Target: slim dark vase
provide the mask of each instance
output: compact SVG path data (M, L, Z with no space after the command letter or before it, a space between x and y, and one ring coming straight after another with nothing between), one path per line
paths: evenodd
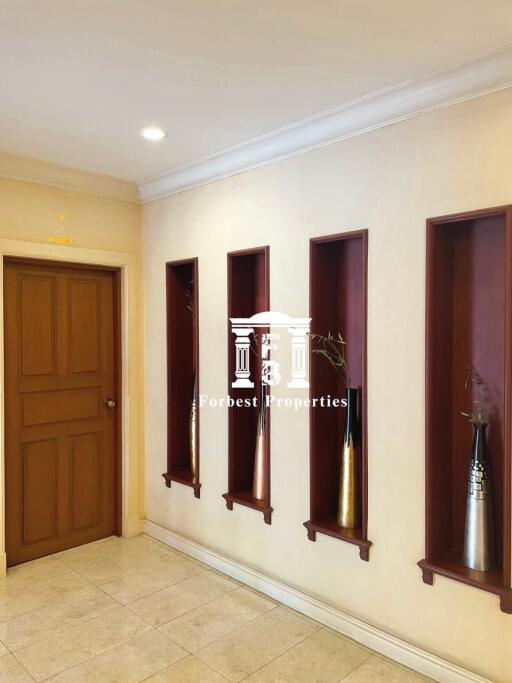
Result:
M361 503L361 476L359 424L357 414L359 394L359 389L353 388L346 388L347 407L345 416L344 433L341 456L337 523L342 527L350 529L358 529L362 526Z
M260 380L259 393L259 401L257 422L255 451L253 475L253 488L252 495L257 500L265 500L267 485L265 434L266 432L266 385Z
M197 453L197 392L196 373L194 369L193 376L193 382L192 393L189 416L189 447L190 467L192 475L192 479L193 483L197 483L197 460L198 462Z
M486 438L486 424L474 424L474 428L471 465L468 480L468 487L466 507L466 518L463 561L465 566L476 571L488 571L494 567L495 558L493 514L490 469L487 455Z

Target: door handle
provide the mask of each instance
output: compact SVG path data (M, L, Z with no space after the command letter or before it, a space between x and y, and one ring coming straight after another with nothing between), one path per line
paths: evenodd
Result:
M114 408L117 406L117 402L113 399L112 398L108 398L104 401L104 405L109 408Z

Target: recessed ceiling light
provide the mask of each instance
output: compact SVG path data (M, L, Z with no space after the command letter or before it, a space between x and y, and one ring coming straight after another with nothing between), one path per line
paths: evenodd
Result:
M147 127L141 130L141 134L146 140L153 141L158 141L162 140L167 137L167 133L162 129L158 127L153 126Z

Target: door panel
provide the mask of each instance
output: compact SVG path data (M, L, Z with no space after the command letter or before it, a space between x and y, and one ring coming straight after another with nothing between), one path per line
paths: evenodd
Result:
M6 541L8 565L14 564L52 553L116 533L119 464L116 451L118 424L117 408L107 408L104 403L107 398L116 398L117 338L115 273L99 269L6 259L4 266L6 481Z
M101 395L99 387L85 388L53 391L49 390L45 392L40 391L21 396L22 412L21 427L27 427L59 422L82 420L92 418L99 418L101 409L100 402Z
M101 446L99 434L87 434L71 438L70 482L69 486L71 503L70 518L70 524L73 531L87 528L98 524L101 507L102 482L101 453Z
M23 509L23 544L30 544L52 538L56 532L56 514L57 508L56 493L57 447L56 440L47 440L23 445L21 449L23 481L22 495Z
M97 282L89 280L70 280L68 284L68 292L70 327L70 373L97 372L101 367L100 355L101 341L101 293Z
M19 319L20 330L21 374L25 377L44 375L53 375L55 370L55 344L56 340L55 313L56 295L54 283L51 278L33 277L25 277L19 281L19 306L21 310L21 315ZM34 339L39 340L34 345Z

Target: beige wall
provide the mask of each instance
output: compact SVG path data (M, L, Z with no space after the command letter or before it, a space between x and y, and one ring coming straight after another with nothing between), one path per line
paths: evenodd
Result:
M4 254L120 266L123 270L123 359L124 365L123 386L126 403L123 407L123 532L129 535L139 532L144 506L142 364L142 295L140 217L140 208L136 203L0 177L0 259ZM58 213L63 213L66 232L73 240L73 246L48 245L48 237L59 229ZM82 187L98 189L102 180L65 169L66 180L75 182ZM3 512L0 516L0 557L5 561L3 542ZM35 167L39 175L45 175L42 162L37 162ZM33 167L24 159L24 169L29 175ZM0 174L6 170L0 155ZM0 303L0 330L3 330L2 311ZM105 188L110 189L113 181L106 180ZM49 166L50 172L55 174L57 167ZM4 373L1 365L0 376Z
M71 191L34 183L0 177L0 232L0 237L47 243L50 236L63 226L74 241L74 246L138 253L140 249L140 207L134 203L81 192ZM56 216L62 212L65 218L62 225ZM3 170L2 159L0 155L0 176Z
M512 673L512 617L501 613L497 597L437 576L434 587L424 585L416 562L424 557L424 360L425 218L512 202L510 163L512 156L512 90L508 90L426 115L144 206L143 211L145 297L146 442L147 515L150 519L269 574L404 639L501 683L510 682ZM201 393L219 397L226 394L226 251L270 244L271 309L302 317L308 313L308 238L365 227L369 229L368 391L369 415L369 536L373 543L369 564L361 561L354 546L321 535L315 544L308 541L302 523L308 519L308 414L278 411L272 414L272 504L275 510L271 527L264 524L261 515L239 506L229 513L221 496L227 489L227 411L204 408L201 415L201 500L194 499L190 489L178 485L166 490L161 474L166 468L165 290L164 261L199 256Z

